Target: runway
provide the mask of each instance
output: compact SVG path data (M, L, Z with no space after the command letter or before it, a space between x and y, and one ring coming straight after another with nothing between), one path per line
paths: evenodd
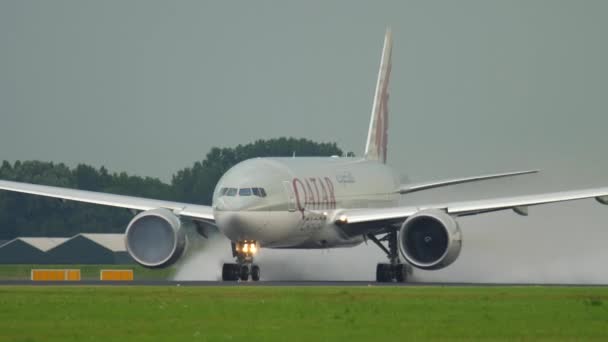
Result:
M124 281L106 281L94 280L72 281L42 281L20 280L0 280L0 286L114 286L155 286L178 287L182 286L187 287L232 287L236 286L257 287L271 287L275 286L296 287L533 287L537 286L542 287L606 287L608 284L536 284L514 283L419 283L415 282L407 283L380 283L369 281L270 281L248 282L200 281L178 281L156 280Z

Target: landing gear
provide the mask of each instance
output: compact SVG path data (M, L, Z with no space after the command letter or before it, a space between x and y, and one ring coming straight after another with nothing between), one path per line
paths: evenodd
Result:
M227 281L234 281L238 280L239 276L239 264L227 263L223 265L222 270L222 280Z
M247 265L244 265L240 266L240 280L243 281L247 281L249 278L249 266Z
M406 282L408 275L412 273L411 266L410 266L406 264L399 264L395 265L391 265L393 266L394 276L396 281L401 283Z
M254 281L259 281L260 277L260 267L257 265L252 265L251 270L251 279Z
M376 270L376 282L390 282L395 281L401 283L407 281L408 271L409 266L405 264L400 263L394 264L382 263L378 263Z
M225 263L222 268L222 281L247 281L251 278L252 281L258 281L260 278L260 266L253 264L253 257L256 253L258 249L258 244L254 241L241 241L236 243L232 243L232 248L233 256L237 259L237 263Z
M260 277L260 269L258 265L241 265L234 263L224 263L222 270L222 281L237 281L239 280L244 281L248 281L251 276L251 281L259 281Z
M392 277L392 273L391 266L390 264L380 263L378 263L376 269L376 281L379 282L387 282L391 281Z
M368 233L367 237L386 253L390 263L378 263L376 269L376 281L379 282L400 282L398 283L406 282L408 277L412 273L412 269L409 264L403 263L400 260L397 248L397 229L391 229L391 231L379 239L374 235ZM383 241L388 241L388 248L384 246Z

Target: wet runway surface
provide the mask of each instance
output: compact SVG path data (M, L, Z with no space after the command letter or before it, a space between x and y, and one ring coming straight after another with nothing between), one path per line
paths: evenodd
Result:
M608 286L608 284L549 284L491 283L380 283L368 281L270 281L248 282L198 281L168 281L164 280L122 281L104 281L94 280L72 281L41 281L19 280L0 280L0 286L177 286L200 287L225 286L285 286L308 287L320 286L341 287L351 287L356 286L360 287L371 286L397 286L401 287L424 286L434 286L438 287L447 286L485 287L490 286L559 286L571 287L575 286L580 287L603 287Z

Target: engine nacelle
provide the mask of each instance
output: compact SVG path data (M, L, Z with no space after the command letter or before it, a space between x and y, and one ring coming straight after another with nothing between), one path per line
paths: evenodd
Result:
M403 257L412 265L418 268L429 270L434 270L446 267L455 261L460 252L462 243L462 235L458 224L454 218L448 214L440 210L423 210L408 218L401 226L398 237L398 247Z
M127 251L135 261L143 266L150 268L160 268L169 266L175 263L183 254L186 248L187 240L185 232L178 217L169 210L160 208L143 212L134 217L128 225L125 235L125 242Z

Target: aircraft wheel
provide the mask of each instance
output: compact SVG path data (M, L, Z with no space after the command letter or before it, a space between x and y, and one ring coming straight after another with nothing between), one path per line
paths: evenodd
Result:
M240 274L239 274L241 282L242 281L247 281L249 278L249 267L246 265L242 265L240 268Z
M391 265L389 264L379 263L378 265L377 263L376 274L376 281L379 282L390 282L392 277L391 276Z
M406 282L407 278L407 266L404 264L398 264L394 265L394 272L395 280L398 282L402 283Z
M222 280L225 281L235 281L238 279L239 273L239 268L237 264L225 263L222 268Z
M253 265L251 268L251 279L254 281L259 281L260 277L260 267L257 265Z

